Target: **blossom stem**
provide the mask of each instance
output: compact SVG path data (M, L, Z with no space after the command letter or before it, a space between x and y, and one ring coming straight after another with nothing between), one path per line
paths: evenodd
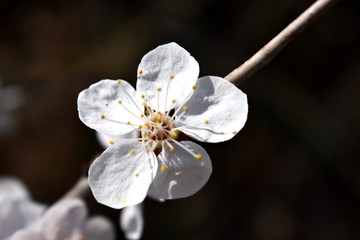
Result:
M314 3L292 22L276 36L262 48L243 64L234 70L224 78L236 85L238 85L266 65L289 43L296 37L305 29L313 23L314 21L331 7L334 5L337 0L318 0Z

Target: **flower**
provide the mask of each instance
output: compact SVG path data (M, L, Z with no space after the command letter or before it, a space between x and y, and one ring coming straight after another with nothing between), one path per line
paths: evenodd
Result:
M50 207L38 221L31 227L20 230L14 233L8 240L21 240L25 239L30 240L53 240L76 239L82 240L89 239L115 240L115 235L113 227L109 220L100 216L96 216L86 219L87 212L86 205L82 200L73 198L75 199L64 199Z
M6 238L15 232L21 229L32 226L41 216L45 209L44 205L32 201L30 194L23 183L19 179L12 177L6 177L2 176L4 177L0 177L0 239L4 239Z
M148 192L152 196L159 199L171 199L187 197L201 189L208 180L212 171L211 159L204 149L196 143L187 140L186 135L203 142L219 142L231 139L242 128L246 121L248 108L246 95L231 83L220 77L210 76L198 78L199 66L195 59L184 49L175 43L169 43L158 47L145 55L142 59L138 68L136 91L129 83L123 80L103 80L90 86L79 94L78 101L79 116L82 122L89 127L103 134L114 137L126 134L137 129L140 136L136 139L112 141L110 146L94 161L89 170L89 183L93 194L98 202L114 208L121 208L138 204L143 201Z

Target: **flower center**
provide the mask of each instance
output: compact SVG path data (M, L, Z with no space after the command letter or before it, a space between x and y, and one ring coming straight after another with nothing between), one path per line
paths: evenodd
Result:
M149 143L152 148L160 152L161 152L163 146L168 145L170 148L170 150L173 149L171 142L177 138L180 132L180 131L175 129L175 120L167 113L153 112L150 108L146 107L146 115L142 118L144 118L144 126L141 126L141 135L144 142Z

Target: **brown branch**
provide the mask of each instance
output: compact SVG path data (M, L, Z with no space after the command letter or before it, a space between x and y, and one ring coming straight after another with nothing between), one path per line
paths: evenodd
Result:
M306 28L316 20L320 16L330 8L337 0L319 0L314 3L297 18L292 22L283 30L261 49L254 55L248 60L225 77L228 80L238 86L240 83L248 78L267 64L290 42Z

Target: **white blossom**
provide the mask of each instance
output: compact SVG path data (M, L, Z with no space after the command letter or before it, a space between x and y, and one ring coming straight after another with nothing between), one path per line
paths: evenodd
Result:
M21 229L32 226L41 216L45 209L44 205L37 203L32 200L29 192L23 183L19 179L12 177L0 177L0 239L4 239L8 237L15 232Z
M109 140L111 146L106 149L101 156L94 161L89 170L89 183L94 196L98 202L114 208L121 208L138 204L143 201L148 192L152 196L158 199L171 199L187 197L201 189L208 180L212 171L211 159L204 149L196 143L187 140L185 134L199 141L208 142L219 142L231 139L244 125L246 121L248 108L246 95L232 84L221 77L209 76L198 78L199 66L195 59L184 49L175 43L170 43L158 47L147 54L143 57L138 68L138 74L136 90L127 82L123 80L103 80L90 86L79 94L78 101L79 116L83 123L104 135L113 136L115 140ZM138 131L138 138L125 140L115 138L134 131Z
M36 223L35 225L15 232L8 240L59 240L70 239L83 240L90 239L113 240L115 239L115 235L113 227L109 220L101 216L95 216L90 218L86 218L87 214L86 204L81 199L64 199L50 207Z

